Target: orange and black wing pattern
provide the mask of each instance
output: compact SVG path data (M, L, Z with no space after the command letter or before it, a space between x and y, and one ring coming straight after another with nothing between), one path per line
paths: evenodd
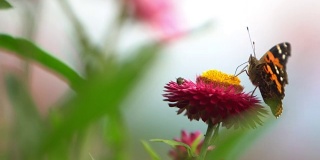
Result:
M285 95L285 90L284 88L287 83L288 85L288 78L286 70L286 66L289 56L291 56L291 46L289 42L285 42L277 45L273 47L258 61L256 61L256 64L249 64L254 67L249 68L249 76L255 77L254 81L250 78L253 84L258 86L264 101L271 108L272 112L275 117L279 117L281 114L283 109L282 104L282 100Z

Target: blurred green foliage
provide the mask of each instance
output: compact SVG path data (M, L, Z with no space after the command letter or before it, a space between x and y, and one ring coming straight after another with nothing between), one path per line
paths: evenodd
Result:
M1 0L0 3L0 9L8 9L12 8L12 5L8 2L5 0Z
M23 57L37 62L68 80L73 89L76 91L76 95L55 108L54 112L44 119L40 118L37 108L33 102L29 92L20 77L8 74L6 83L9 96L16 113L17 123L15 128L19 142L17 147L20 158L26 159L43 158L58 157L62 159L68 159L68 153L65 153L69 145L74 142L74 137L83 132L93 123L106 116L108 122L103 127L106 133L104 135L112 150L113 159L123 159L123 152L126 137L125 132L120 105L123 100L130 91L132 87L141 76L146 68L151 64L160 50L160 46L156 44L147 44L131 54L133 56L122 63L110 65L106 64L106 68L89 77L82 78L74 71L62 62L53 57L48 53L40 49L30 41L19 38L15 38L5 35L0 35L0 47L13 53ZM18 155L8 155L8 157L13 157Z
M38 63L63 79L66 80L74 92L73 96L68 96L63 102L53 108L50 112L47 117L40 117L38 108L33 101L25 77L12 74L6 75L6 89L14 111L14 123L12 128L6 132L10 135L9 143L14 143L0 151L1 159L75 159L82 159L84 155L80 153L89 136L90 130L97 130L101 132L100 138L103 139L106 154L95 158L110 159L128 159L126 142L128 138L122 114L121 103L130 92L135 84L143 74L150 64L154 61L161 49L161 45L155 41L148 44L143 44L135 51L128 51L131 56L125 60L120 62L113 62L115 53L111 53L107 56L103 57L102 49L89 49L97 46L90 45L84 45L81 43L88 43L89 38L84 36L82 32L75 32L76 35L82 35L81 38L86 40L80 40L78 45L85 47L80 49L82 53L93 57L97 60L93 62L83 58L82 65L91 68L81 75L60 60L52 56L55 54L49 53L39 47L31 40L26 39L5 34L0 34L0 47L1 49L27 60L26 63L33 62ZM1 1L2 9L6 1ZM89 66L93 64L100 67Z

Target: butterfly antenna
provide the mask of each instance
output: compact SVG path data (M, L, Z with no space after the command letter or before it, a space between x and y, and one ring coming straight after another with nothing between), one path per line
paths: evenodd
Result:
M249 37L252 48L253 49L254 57L256 57L255 50L255 45L254 41L252 41L250 34L249 27L247 27L247 30Z

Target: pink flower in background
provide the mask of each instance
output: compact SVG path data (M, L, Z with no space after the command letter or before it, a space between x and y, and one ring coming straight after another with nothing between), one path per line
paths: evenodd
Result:
M173 139L178 142L182 142L186 144L191 147L194 145L196 146L195 151L196 154L199 154L203 143L203 140L196 142L198 138L201 138L198 136L202 136L201 132L199 131L192 132L190 133L185 132L187 131L182 130L181 132L181 136L182 137ZM182 146L177 146L177 147L169 151L169 156L173 158L175 160L180 160L189 158L188 155L186 148ZM207 149L210 150L212 150L212 148ZM198 143L199 144L194 144L194 143Z
M160 37L160 38L165 40L175 38L182 34L183 33L181 25L181 20L173 3L171 0L127 0L128 4L132 7L134 17L152 26L158 33Z

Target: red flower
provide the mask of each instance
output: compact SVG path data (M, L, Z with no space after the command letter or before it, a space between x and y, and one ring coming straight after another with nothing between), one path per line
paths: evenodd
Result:
M178 142L182 142L186 144L192 148L192 146L195 146L195 153L198 155L202 146L203 142L203 140L199 141L197 140L201 137L200 136L202 137L202 135L200 131L191 132L189 135L186 131L182 130L181 133L181 137L180 139L176 138L174 140ZM177 147L169 151L169 155L175 160L179 160L186 159L190 158L188 156L187 150L185 147L181 146L177 146ZM196 143L198 144L193 144ZM211 147L210 149L212 149Z
M160 38L165 40L173 38L178 36L182 34L182 28L181 21L177 13L177 11L172 1L170 0L126 0L133 11L133 15L139 20L143 21L152 26L155 30L159 32L159 34Z
M262 122L259 116L262 116L267 113L262 107L259 100L254 96L249 93L242 92L243 88L240 84L240 80L235 76L226 74L215 70L211 70L204 73L197 78L197 82L195 83L189 80L185 80L182 82L178 83L171 81L164 87L166 88L164 96L166 98L165 101L169 101L169 106L179 108L178 113L179 114L186 111L185 115L187 115L190 120L198 120L200 119L206 122L210 121L215 124L222 122L222 125L228 128L234 126L235 128L242 127L250 127L255 128L257 124L261 124Z

